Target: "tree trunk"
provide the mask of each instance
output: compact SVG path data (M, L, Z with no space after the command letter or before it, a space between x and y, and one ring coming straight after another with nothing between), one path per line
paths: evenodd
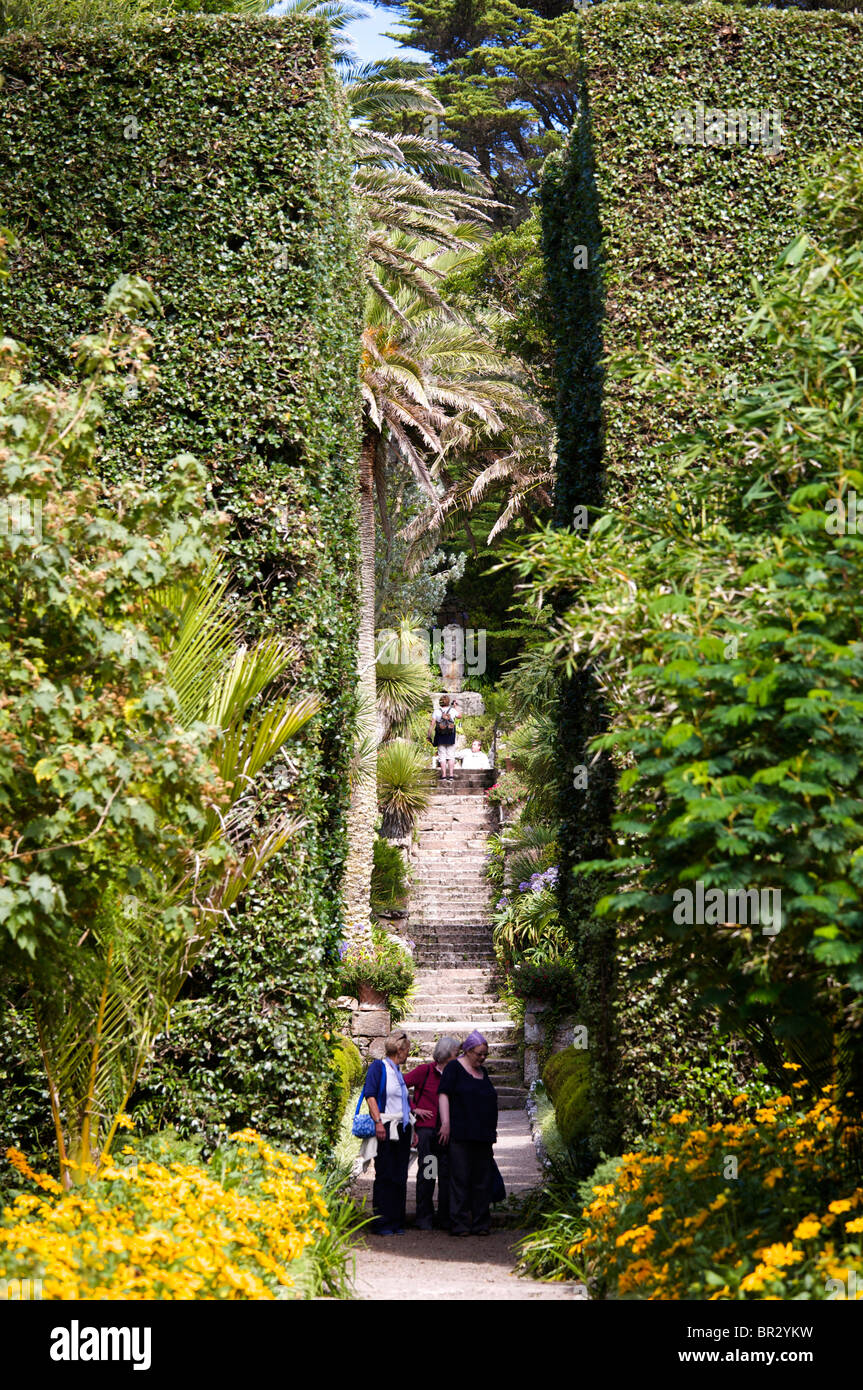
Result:
M375 550L374 477L378 435L367 432L364 436L360 459L360 617L358 651L358 682L360 693L370 700L374 712L376 693L375 655ZM355 930L370 923L371 878L377 809L376 774L363 781L357 780L352 790L348 821L348 848L344 892L347 925ZM375 737L376 719L372 716L371 733ZM373 766L376 773L376 752Z

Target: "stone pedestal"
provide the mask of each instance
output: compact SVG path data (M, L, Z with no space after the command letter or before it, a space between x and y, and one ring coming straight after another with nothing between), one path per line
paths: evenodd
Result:
M390 1012L377 1002L360 1002L351 1012L350 1033L363 1058L380 1058L384 1056L384 1040L391 1031ZM367 990L381 1000L382 996L364 986L360 988Z
M540 1077L539 1057L543 1050L547 1050L547 1022L545 1016L550 1007L547 1001L527 999L525 1003L524 1024L524 1082L528 1087ZM577 1024L573 1013L559 1018L552 1035L549 1055L553 1055L572 1045Z

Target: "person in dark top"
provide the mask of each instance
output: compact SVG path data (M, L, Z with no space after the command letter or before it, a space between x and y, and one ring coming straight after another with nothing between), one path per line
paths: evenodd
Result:
M418 1162L416 1184L416 1229L431 1230L436 1226L442 1229L449 1229L449 1152L440 1146L438 1135L438 1090L443 1069L459 1052L460 1044L456 1038L444 1036L434 1045L433 1061L416 1067L404 1075L406 1085L414 1090L413 1105L416 1118L415 1130L417 1137ZM438 1211L435 1219L433 1200L436 1180L438 1185Z
M440 1117L439 1142L449 1146L450 1170L450 1232L452 1236L487 1235L490 1230L490 1208L493 1178L493 1146L497 1136L498 1101L496 1091L483 1064L488 1054L487 1040L476 1030L463 1041L461 1056L447 1064L440 1081L438 1099Z

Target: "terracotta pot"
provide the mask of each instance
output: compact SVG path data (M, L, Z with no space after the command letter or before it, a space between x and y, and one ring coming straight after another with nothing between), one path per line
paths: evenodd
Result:
M385 996L368 984L361 982L358 987L358 1000L360 1004L369 1004L377 1006L385 1006L386 1002Z

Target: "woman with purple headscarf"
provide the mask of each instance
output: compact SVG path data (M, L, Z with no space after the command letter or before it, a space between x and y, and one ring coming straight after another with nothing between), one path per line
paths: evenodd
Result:
M493 1146L497 1136L497 1093L483 1064L488 1054L488 1044L482 1034L475 1030L462 1042L461 1055L448 1063L443 1072L439 1087L439 1143L449 1146L450 1164L450 1204L451 1236L489 1235L490 1209L494 1173Z

